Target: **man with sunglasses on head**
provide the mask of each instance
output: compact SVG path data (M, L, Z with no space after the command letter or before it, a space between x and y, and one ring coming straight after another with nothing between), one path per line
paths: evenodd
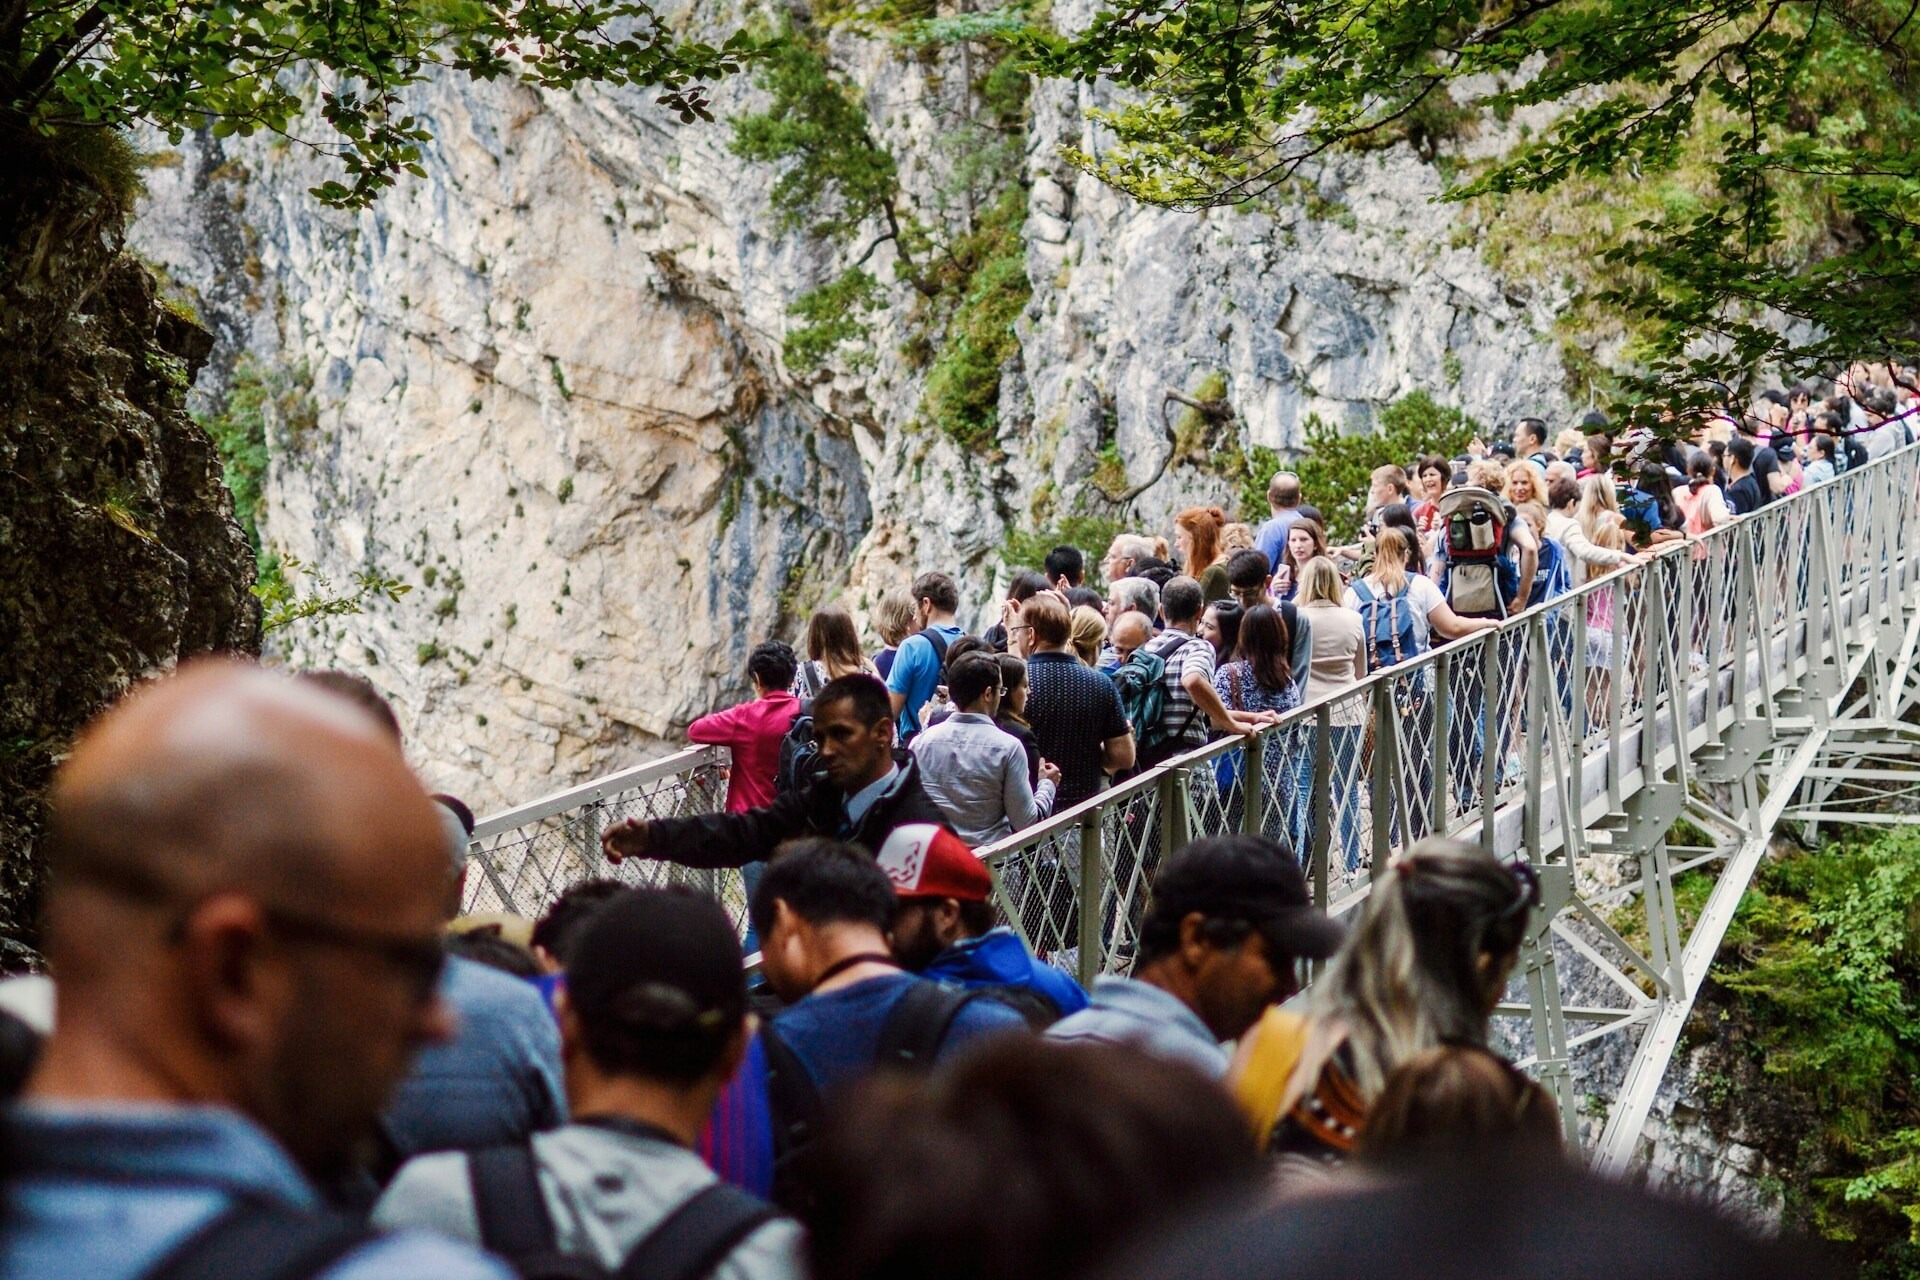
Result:
M438 994L448 877L446 830L395 744L369 714L332 694L241 664L205 661L137 691L85 732L55 778L47 840L45 951L60 984L58 1024L19 1101L8 1111L8 1230L0 1239L0 1277L86 1276L91 1280L202 1276L291 1280L505 1280L505 1270L468 1247L424 1234L379 1235L326 1213L314 1185L336 1178L358 1159L387 1095L417 1049L450 1036L453 1018Z

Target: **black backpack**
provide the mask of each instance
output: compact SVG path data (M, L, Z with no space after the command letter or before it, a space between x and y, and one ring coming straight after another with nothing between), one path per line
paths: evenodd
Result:
M539 1185L535 1157L528 1143L477 1150L469 1155L469 1178L483 1247L505 1259L524 1280L705 1280L751 1232L778 1216L771 1205L725 1182L714 1183L672 1211L630 1251L617 1270L609 1272L594 1259L559 1252L555 1228Z
M247 1201L214 1218L142 1275L142 1280L312 1280L358 1247L379 1237L364 1222L342 1215L316 1213Z
M804 789L814 778L818 748L811 711L811 700L801 701L800 709L782 740L775 781L777 795Z
M759 1030L768 1070L768 1091L774 1138L774 1169L772 1193L774 1202L804 1221L811 1206L811 1181L805 1168L825 1110L821 1093L804 1064L770 1021ZM895 1005L882 1028L873 1066L922 1070L930 1069L955 1018L979 993L925 980L915 982Z

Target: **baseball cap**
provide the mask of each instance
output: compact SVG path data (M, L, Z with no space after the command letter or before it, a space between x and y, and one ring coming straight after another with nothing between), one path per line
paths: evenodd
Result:
M595 911L573 948L566 967L567 996L583 1022L613 1021L662 1035L712 1035L739 1022L746 1010L746 983L738 938L724 910L713 899L686 889L639 889L612 898Z
M949 898L965 902L984 902L993 895L992 875L968 845L946 828L933 824L908 824L893 829L875 857L892 884L897 898Z
M1167 859L1153 882L1151 911L1164 920L1178 920L1195 911L1210 918L1248 921L1279 950L1296 957L1324 960L1338 949L1345 935L1344 927L1313 905L1303 871L1284 844L1249 834L1199 839Z

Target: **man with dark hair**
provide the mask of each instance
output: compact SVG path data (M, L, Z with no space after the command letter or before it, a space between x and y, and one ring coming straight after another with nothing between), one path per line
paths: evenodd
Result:
M1052 812L1060 770L1043 761L1039 787L1029 784L1025 749L1018 739L1000 729L995 721L1005 692L1000 665L992 653L967 653L954 661L947 676L950 697L956 711L917 737L909 750L919 766L923 788L946 817L947 824L969 845L986 845L1031 825Z
M596 877L574 883L559 895L533 927L530 941L533 952L548 973L562 972L573 948L591 918L604 904L629 891L632 887L616 879Z
M1301 866L1284 844L1253 835L1202 838L1168 858L1154 879L1152 903L1141 924L1137 957L1131 978L1104 976L1095 981L1089 1008L1056 1024L1047 1034L1061 1039L1132 1043L1158 1055L1188 1062L1215 1078L1224 1076L1229 1062L1220 1042L1236 1040L1254 1025L1269 1006L1290 998L1299 988L1296 959L1327 959L1337 950L1345 931L1312 904Z
M702 868L740 867L765 859L784 841L817 834L847 840L872 852L895 826L915 822L944 822L944 817L920 783L918 766L908 753L896 758L893 746L894 721L886 687L874 677L858 672L829 681L812 703L819 772L804 787L778 795L769 805L739 813L708 814L676 819L629 819L609 827L601 838L604 851L613 863L627 857L654 858Z
M1282 471L1275 474L1270 480L1267 492L1270 518L1262 523L1255 536L1255 547L1267 556L1269 565L1277 562L1284 549L1287 535L1293 524L1303 517L1300 509L1302 489L1299 479L1294 473Z
M1836 442L1830 434L1820 433L1813 436L1808 449L1808 460L1803 470L1803 485L1807 488L1833 480L1836 475L1836 459L1838 452Z
M753 1280L789 1280L801 1274L799 1226L777 1218L764 1203L721 1183L691 1148L716 1100L742 1061L748 1040L745 981L733 927L717 902L686 890L637 890L601 905L574 946L558 1011L566 1061L568 1096L577 1121L510 1147L423 1156L403 1166L372 1215L380 1226L425 1228L485 1246L530 1273L554 1257L587 1259L614 1272L652 1241L663 1248L668 1225L712 1213L702 1241L727 1276Z
M687 737L692 743L728 747L731 762L725 811L741 813L773 803L783 741L803 706L790 690L799 662L792 648L781 641L768 641L756 646L749 656L747 670L755 698L697 719L688 726Z
M1088 1005L1086 994L1067 973L1038 961L1012 929L998 923L991 873L977 855L955 833L935 827L903 827L896 830L876 858L892 883L900 905L891 932L893 957L906 969L936 980L980 991L1011 1004L1036 1025L1047 1025Z
M1752 471L1756 450L1752 440L1736 435L1729 443L1727 461L1728 470L1731 481L1725 497L1735 516L1748 514L1765 505L1765 496Z
M1084 555L1078 548L1063 544L1053 548L1045 558L1044 567L1046 576L1052 586L1063 592L1082 585L1084 580Z
M749 907L762 944L763 969L770 987L788 1006L761 1029L775 1133L775 1198L788 1207L804 1204L807 1192L801 1171L807 1144L819 1128L823 1097L880 1065L923 1067L986 1036L1025 1028L1025 1019L1008 1005L975 998L906 973L891 956L888 935L899 909L891 880L872 856L840 841L810 838L785 846L771 861Z
M1513 431L1512 440L1516 454L1520 457L1544 467L1555 460L1554 455L1546 450L1546 424L1542 419L1535 417L1522 417L1516 423Z
M868 1280L1096 1277L1199 1215L1257 1198L1266 1177L1245 1122L1218 1087L1183 1067L1108 1046L1062 1044L1035 1037L1006 1037L927 1079L877 1078L864 1084L838 1108L820 1147L818 1205L808 1228L814 1280ZM1239 1269L1219 1266L1154 1272L1155 1279L1238 1280ZM1280 1271L1273 1258L1258 1263Z
M1271 604L1271 563L1264 553L1256 549L1244 549L1233 554L1227 561L1226 572L1232 596L1244 610L1263 604Z
M1196 634L1205 608L1201 585L1193 578L1181 576L1168 582L1162 592L1162 609L1166 619L1166 630L1145 648L1165 665L1162 718L1156 726L1134 726L1145 745L1139 757L1143 769L1205 744L1210 725L1228 734L1255 734L1269 719L1245 716L1227 709L1213 683L1215 656L1212 645Z
M958 590L951 578L940 572L925 572L915 579L912 589L918 629L901 644L886 683L896 721L899 741L904 747L922 728L918 712L934 696L945 663L947 648L964 633L954 617L959 605Z
M7 1113L6 1230L0 1234L0 1275L124 1280L164 1273L230 1275L236 1251L264 1274L304 1258L303 1276L320 1280L506 1280L501 1267L465 1246L417 1233L382 1238L325 1214L311 1178L330 1182L351 1169L389 1091L416 1049L451 1036L454 1017L440 994L448 864L441 821L386 726L367 710L317 686L237 663L203 660L139 688L84 731L54 780L47 840L46 956L59 976L59 1019L20 1097Z
M1110 678L1081 664L1070 649L1070 617L1062 601L1049 594L1035 597L1022 610L1022 625L1027 627L1029 696L1025 713L1043 758L1060 767L1056 812L1097 794L1104 776L1130 767L1134 761L1134 737Z

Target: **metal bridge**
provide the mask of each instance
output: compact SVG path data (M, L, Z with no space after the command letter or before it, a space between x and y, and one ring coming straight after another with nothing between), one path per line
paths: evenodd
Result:
M1256 738L1215 741L979 852L992 870L1003 916L1040 955L1088 980L1129 966L1148 881L1161 856L1200 835L1242 830L1284 835L1306 854L1315 895L1335 916L1356 911L1369 892L1370 870L1414 838L1444 832L1534 864L1546 895L1501 1015L1524 1064L1557 1093L1570 1134L1602 1169L1625 1170L1640 1154L1642 1130L1695 999L1745 889L1780 824L1899 822L1899 797L1920 794L1920 729L1909 722L1920 688L1913 671L1920 615L1911 598L1920 552L1902 536L1920 517L1920 445L1884 458L1517 616L1494 630L1376 674L1296 710ZM700 747L562 791L480 822L466 908L536 915L570 882L589 875L702 885L743 914L739 876L646 862L604 863L598 834L616 820L714 811L725 799L725 753ZM1674 889L1682 874L1712 879L1704 907L1685 920ZM1592 1090L1593 1066L1624 1059L1626 1072ZM1603 1114L1582 1115L1587 1091L1613 1095ZM1631 1045L1631 1055L1593 1052L1612 1038ZM1576 1054L1590 1088L1574 1087Z

